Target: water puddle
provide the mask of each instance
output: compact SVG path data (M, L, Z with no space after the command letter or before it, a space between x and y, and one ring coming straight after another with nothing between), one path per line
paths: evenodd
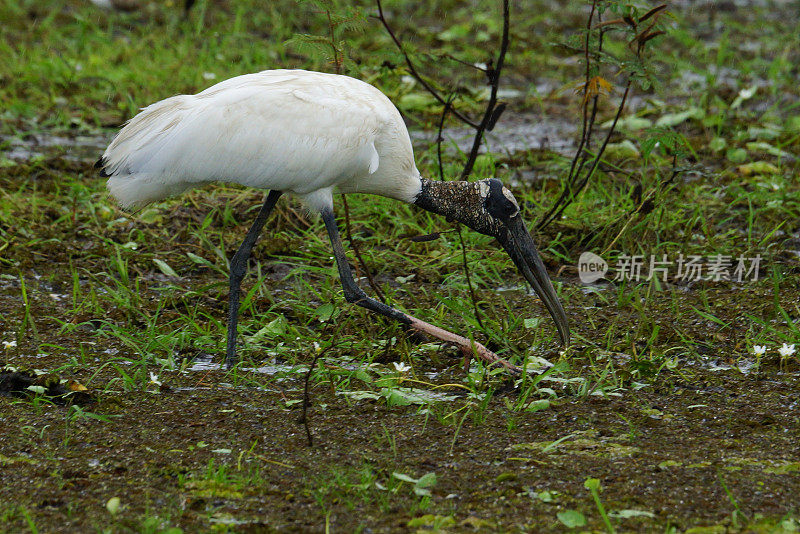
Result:
M512 117L503 117L491 132L486 132L486 141L481 148L481 154L488 150L497 153L513 153L519 151L534 149L547 149L566 154L570 153L575 148L576 125L574 120L561 120L528 113L529 114L517 114ZM452 127L443 129L442 135L444 139L443 150L449 153L456 153L456 146L460 152L470 153L475 132L472 128ZM436 131L415 130L410 132L412 141L418 150L422 150L435 143Z
M526 285L515 285L511 286L498 286L492 290L498 293L511 292L522 292L529 296L538 296L532 288Z
M108 135L97 135L93 136L83 135L72 137L44 134L27 134L24 139L11 136L0 136L0 144L7 144L0 155L8 159L18 161L28 161L37 157L46 156L60 156L67 160L76 161L96 161L105 149L113 134L109 133Z
M276 364L268 364L258 367L243 367L238 370L242 372L249 372L267 375L271 376L281 374L300 374L308 372L308 366L300 365ZM193 364L186 370L194 372L217 371L225 371L223 364L213 362L213 356L208 354L200 354L195 359Z
M186 370L195 372L212 371L221 370L222 366L220 363L213 363L213 356L205 354L200 354L195 358L194 363Z
M699 363L700 367L709 371L714 372L733 370L738 371L744 375L748 375L752 371L757 369L756 362L748 359L735 362L722 361L715 358L703 358Z

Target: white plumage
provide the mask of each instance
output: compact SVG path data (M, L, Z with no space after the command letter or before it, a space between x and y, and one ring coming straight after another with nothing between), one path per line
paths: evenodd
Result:
M294 193L315 210L332 207L332 191L373 193L409 202L420 192L421 178L414 162L410 140L402 117L388 98L373 86L350 77L299 70L274 70L240 76L221 82L195 95L179 95L152 104L128 122L105 151L102 161L109 176L108 189L124 208L135 208L211 181L231 182L253 187Z

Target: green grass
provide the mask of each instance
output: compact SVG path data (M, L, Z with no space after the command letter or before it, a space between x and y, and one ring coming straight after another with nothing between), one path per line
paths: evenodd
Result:
M218 363L224 350L228 261L262 200L262 192L216 184L129 214L116 209L91 165L114 130L143 106L174 94L198 91L230 76L270 68L332 69L324 60L283 43L297 33L325 33L324 19L308 2L203 2L184 20L179 6L156 2L133 14L105 12L88 3L10 0L0 7L0 303L0 351L8 365L77 380L103 399L161 399L181 388L229 388L233 391L282 391L264 410L296 415L303 377L318 350L327 350L311 374L312 397L326 396L316 415L375 404L389 422L364 439L388 457L325 465L294 487L275 490L267 469L275 459L237 442L234 431L211 446L191 449L191 462L166 461L179 490L200 498L254 501L276 490L287 503L298 496L327 522L345 510L367 513L368 522L385 513L427 518L420 525L436 528L460 511L443 497L456 492L449 469L410 464L404 418L421 434L433 429L442 457L458 454L478 430L514 432L560 407L675 388L702 377L706 367L737 365L777 381L797 370L797 357L779 358L778 346L800 342L798 259L800 116L795 70L800 40L785 9L752 7L748 13L674 8L674 28L655 47L662 86L637 96L603 166L583 195L537 239L573 325L573 346L560 353L556 333L541 303L519 290L499 291L524 283L491 239L464 230L467 257L483 325L477 322L461 263L461 243L447 222L394 201L353 195L350 204L354 240L392 305L432 323L465 334L529 369L516 385L503 384L505 374L473 362L465 373L455 350L415 342L399 327L344 302L324 227L293 200L281 202L257 248L241 302L239 367L228 374L188 371L195 358L212 355ZM521 90L500 122L547 119L577 124L578 99L569 87L581 78L581 65L554 52L551 43L581 27L585 14L576 2L557 16L537 4L515 14L504 86ZM496 2L411 4L388 2L398 32L419 50L422 69L446 87L460 86L459 108L476 113L485 97L483 76L441 56L448 53L471 62L484 61L499 31ZM589 291L577 282L576 260L585 249L600 253L613 267L623 255L762 257L762 278L746 283L703 281L691 285L648 281L617 283ZM377 23L369 18L362 31L346 35L349 73L376 84L396 102L413 128L427 133L417 145L417 164L425 176L438 176L435 134L440 108L405 78L400 58ZM111 404L66 408L32 390L8 410L26 409L30 419L22 431L26 446L54 459L93 432L103 433L131 418ZM511 184L531 223L556 200L570 161L532 138L529 149L504 154L501 148L479 159L474 178L496 176ZM200 524L175 502L159 506L144 497L115 516L112 530L167 532L170 525L235 530L232 514L199 504ZM661 119L686 141L689 154L677 163L683 173L667 188L660 185L672 172L671 159L658 148L645 157L642 143ZM623 528L579 484L593 473L585 471L563 504L584 514L594 529ZM750 513L726 475L724 504L741 528L796 524L796 509L779 520ZM33 502L0 507L0 526L45 530ZM391 475L396 472L416 480L431 471L439 478L432 498L414 492L415 483ZM37 147L53 137L97 137L97 149L76 149L70 141ZM446 143L443 164L448 178L458 173L463 155ZM646 433L646 423L629 415L618 432ZM605 479L602 501L609 510L620 510ZM408 237L445 232L432 242L416 243ZM601 122L609 119L618 95L601 108ZM546 508L549 529L558 524L556 508ZM543 93L532 88L544 81L561 90ZM205 449L233 449L215 461ZM766 345L769 353L756 360L752 345ZM273 374L247 371L265 365L277 367ZM631 213L647 197L653 209ZM513 499L529 491L515 487L506 497ZM10 157L21 146L31 157Z

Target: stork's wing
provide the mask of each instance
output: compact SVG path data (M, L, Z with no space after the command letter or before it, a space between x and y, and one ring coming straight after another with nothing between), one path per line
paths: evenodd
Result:
M109 189L123 206L136 206L177 193L202 183L219 180L254 187L292 192L302 195L374 172L379 167L379 157L375 147L376 136L384 121L390 120L385 106L392 106L386 97L372 86L351 78L295 71L268 71L226 80L196 95L180 95L152 104L130 120L105 151L101 163L109 180Z

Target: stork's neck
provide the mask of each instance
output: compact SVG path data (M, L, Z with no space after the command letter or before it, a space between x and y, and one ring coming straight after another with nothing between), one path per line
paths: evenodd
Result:
M487 212L484 205L488 192L488 188L484 182L448 181L435 181L422 179L420 192L412 203L423 209L446 217L448 221L457 221L481 233L491 235L497 223Z

